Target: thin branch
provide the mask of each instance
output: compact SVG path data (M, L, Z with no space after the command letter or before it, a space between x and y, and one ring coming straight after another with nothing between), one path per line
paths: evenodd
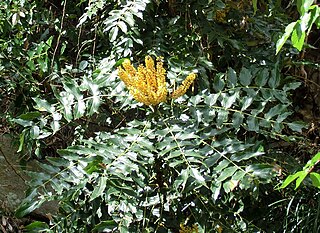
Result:
M21 175L16 169L14 166L8 159L4 153L0 145L0 152L1 154L4 158L7 163L12 169L16 175L20 177L25 183L26 181L26 179L22 176Z
M54 62L57 51L59 47L60 42L62 34L63 25L65 16L66 4L67 0L65 0L63 5L63 9L61 22L60 27L60 31L58 36L56 45L54 50L52 59L51 64L51 71L53 71Z

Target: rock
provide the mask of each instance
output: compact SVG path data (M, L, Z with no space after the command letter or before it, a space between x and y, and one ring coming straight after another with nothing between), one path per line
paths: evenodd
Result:
M27 188L26 183L29 179L27 175L21 168L19 161L19 156L16 152L17 150L17 146L14 146L11 138L5 134L0 137L0 213L13 213L25 197L25 192ZM44 205L35 211L36 214L45 216L57 213L57 203L45 203ZM33 171L37 171L39 168L33 164L29 166Z

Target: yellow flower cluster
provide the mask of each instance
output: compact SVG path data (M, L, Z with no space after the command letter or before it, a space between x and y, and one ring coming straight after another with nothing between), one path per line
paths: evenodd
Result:
M131 95L138 101L143 103L146 105L157 105L161 102L165 102L167 98L168 92L166 85L166 71L163 67L163 63L158 58L155 68L155 61L149 56L145 56L145 66L141 65L136 69L131 63L130 60L125 60L122 64L118 69L118 74L120 78L125 84L129 90ZM193 82L196 77L196 75L192 73L183 81L182 85L177 88L171 95L173 99L177 98L183 95L187 90Z
M166 76L166 71L163 67L163 63L160 61L157 62L156 69L155 67L154 60L149 56L145 56L145 67L142 65L139 66L137 71L133 66L129 60L125 60L122 64L123 68L121 67L118 68L118 74L121 80L125 83L129 90L131 95L138 101L143 103L146 105L156 105L160 103L165 101L167 97L167 91L165 78Z
M196 74L192 73L190 74L189 74L179 87L171 94L171 97L174 99L178 98L185 94L188 89L194 81L196 77Z
M179 233L196 233L200 232L198 230L198 226L195 224L190 227L186 226L185 226L182 224L180 224L180 228Z

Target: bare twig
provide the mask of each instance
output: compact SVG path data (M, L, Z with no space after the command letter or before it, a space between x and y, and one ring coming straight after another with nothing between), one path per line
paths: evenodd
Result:
M62 34L64 20L65 16L66 4L67 0L65 0L63 6L63 10L61 22L60 26L60 30L57 40L56 45L54 50L52 59L51 64L51 71L53 71L54 61L57 51L59 47L60 42Z
M1 145L0 148L0 152L2 156L3 156L5 160L12 169L16 175L20 177L25 183L26 181L26 179L22 176L21 175L16 169L12 163L8 160L6 156L2 150Z

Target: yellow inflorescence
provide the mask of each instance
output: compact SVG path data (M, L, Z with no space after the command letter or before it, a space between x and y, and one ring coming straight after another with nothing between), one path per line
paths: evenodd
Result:
M185 94L188 89L194 81L196 77L196 74L192 73L190 74L189 74L179 87L171 94L171 97L174 99L178 98Z
M145 66L141 65L136 69L131 63L130 60L126 60L122 63L122 67L118 67L118 74L121 80L125 83L134 99L147 105L157 105L161 102L165 102L167 98L168 94L167 86L166 81L166 71L163 67L163 63L158 58L156 66L154 60L149 56L145 56ZM192 73L183 81L182 85L175 90L171 95L173 99L177 98L183 95L194 81L196 75Z
M192 226L191 227L185 226L182 224L180 224L180 228L179 233L198 233L198 226L195 224Z

